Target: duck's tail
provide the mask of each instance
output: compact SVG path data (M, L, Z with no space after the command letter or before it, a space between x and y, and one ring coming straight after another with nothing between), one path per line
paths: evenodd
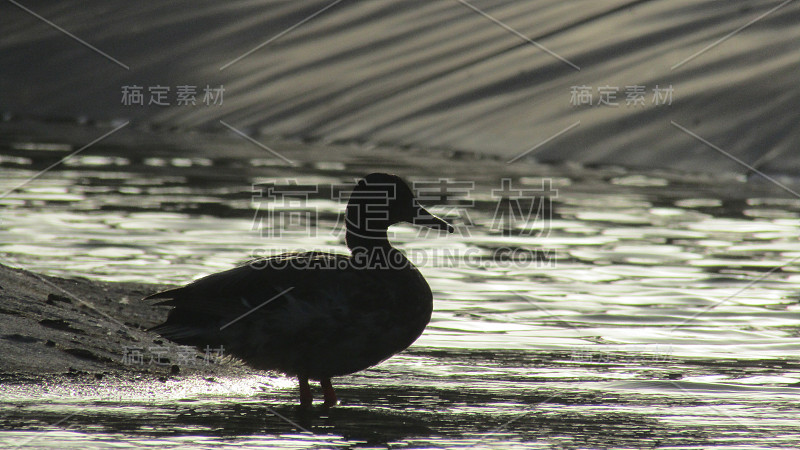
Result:
M200 345L197 338L208 334L209 326L208 327L209 318L204 314L194 312L190 309L176 308L170 312L166 321L161 324L148 329L161 335L174 342L192 345ZM161 301L152 305L156 306L164 305L178 307L181 300L185 297L186 291L185 287L179 287L155 293L143 298L142 300L164 299Z
M165 305L169 305L173 306L177 303L174 302L182 298L185 291L185 287L179 287L155 293L145 297L141 300L164 299L168 299L163 301L153 304L154 306Z

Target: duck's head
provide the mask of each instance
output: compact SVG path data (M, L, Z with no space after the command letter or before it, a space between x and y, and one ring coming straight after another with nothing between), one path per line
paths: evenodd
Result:
M455 230L450 224L429 212L418 203L412 191L406 183L398 176L384 173L372 173L360 180L355 187L351 195L346 209L347 243L351 249L360 246L382 245L387 239L387 228L395 223L405 222L440 230L446 230L451 233Z

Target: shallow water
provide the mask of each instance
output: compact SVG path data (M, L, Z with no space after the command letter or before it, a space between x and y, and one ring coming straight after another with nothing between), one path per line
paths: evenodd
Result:
M800 278L800 200L757 178L695 176L604 168L515 164L467 155L436 155L411 149L368 149L285 142L268 142L297 163L292 167L243 141L197 136L177 136L195 147L192 153L171 143L172 137L147 136L120 144L94 146L46 174L1 197L0 256L5 263L47 273L119 281L183 283L260 254L301 249L344 250L338 216L345 204L336 197L354 178L375 170L394 171L419 184L441 178L472 183L450 203L421 200L459 225L456 235L425 235L410 226L396 226L392 239L420 268L434 291L435 311L429 328L411 349L370 370L335 380L343 405L333 410L296 411L296 384L271 374L243 379L186 377L167 380L106 378L101 381L62 378L5 381L0 406L0 442L10 445L74 447L95 446L262 446L284 448L374 447L379 448L480 447L510 448L795 447L800 437L797 415L800 404L800 315L796 285ZM4 194L81 145L65 139L37 139L4 133L0 189ZM506 204L498 193L506 176L514 188L541 190L543 178L552 186L545 196L536 193L548 214L497 221ZM253 195L254 184L289 182L319 188L302 204L269 205ZM276 232L269 219L293 212L301 224Z

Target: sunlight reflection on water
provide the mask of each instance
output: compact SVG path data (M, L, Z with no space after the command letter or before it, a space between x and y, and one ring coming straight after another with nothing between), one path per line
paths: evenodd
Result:
M476 181L468 231L450 236L421 236L413 227L395 227L392 241L416 262L434 290L435 308L431 324L411 350L374 368L340 380L343 408L302 418L294 416L294 382L281 377L209 382L201 380L113 382L98 387L25 385L3 390L3 430L0 443L32 438L73 447L108 445L179 446L265 445L278 448L329 448L339 446L465 447L482 441L481 446L538 448L587 442L595 446L648 446L660 443L687 444L700 436L709 446L740 438L752 444L790 445L798 435L796 421L800 367L785 358L800 349L800 310L797 306L800 201L744 192L747 188L642 174L603 174L601 169L548 169L558 189L551 222L527 221L504 232L490 227L497 202L489 193L498 186L506 166L487 164L477 181L470 165L452 166L447 177ZM271 159L258 159L245 174L212 158L105 156L86 154L60 169L1 198L0 255L20 266L52 274L116 281L182 283L248 259L256 251L264 253L310 249L344 252L339 216L344 206L324 191L299 208L256 204L251 184L295 179L298 184L346 184L366 170L346 159L307 163L299 169L283 168ZM276 236L253 219L265 211L306 211L317 207L313 233L288 233ZM0 158L0 191L11 189L33 174L37 149L16 148L17 154ZM439 179L438 169L410 163L393 167L413 179ZM268 407L313 429L314 435L301 433L271 413ZM739 432L755 416L767 419L747 439ZM92 413L72 419L67 428L51 425L84 407ZM541 176L517 175L523 186L537 186ZM535 258L517 260L498 258L498 251ZM163 415L162 423L152 423L155 412ZM278 168L281 175L257 173Z

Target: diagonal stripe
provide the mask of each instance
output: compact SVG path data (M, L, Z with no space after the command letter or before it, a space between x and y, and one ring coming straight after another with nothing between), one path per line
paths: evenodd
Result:
M784 2L766 12L728 34L678 63L672 66L670 70L678 68L692 60L711 49L724 42L748 27L759 21L768 15L776 11L792 1L794 0L785 0Z
M334 6L343 0L336 0L292 26L250 50L226 64L220 67L219 71L222 71L258 50L283 36Z
M126 65L78 37L35 12L14 0L7 0L12 4L64 34L88 48L127 70L131 69Z
M720 153L732 160L765 178L784 190L799 198L800 198L800 194L771 177L762 172L736 157L729 153L682 126L671 120L671 124L685 133L689 135Z
M269 152L288 163L290 165L295 166L296 164L291 160L285 157L276 151L265 145L257 141L246 134L227 123L221 120L219 122L226 127L238 135L244 138L250 142L263 149Z
M560 131L554 135L541 142L518 155L511 159L506 162L506 164L510 164L516 161L549 142L563 134L580 125L580 121L578 121Z
M502 28L514 34L529 43L544 51L552 56L569 65L580 72L580 67L563 57L554 52L537 42L531 39L503 22L471 4L465 0L456 0L460 3L493 22Z

